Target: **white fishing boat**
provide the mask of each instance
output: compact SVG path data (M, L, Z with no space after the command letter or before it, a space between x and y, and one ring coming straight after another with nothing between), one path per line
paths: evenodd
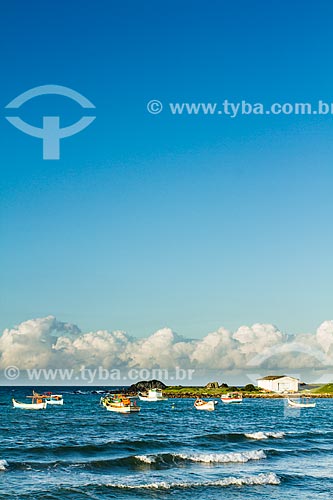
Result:
M13 407L16 408L33 410L46 409L47 405L47 403L43 398L38 395L37 396L34 392L33 396L27 396L27 397L32 399L32 403L24 403L16 401L14 398L12 399Z
M316 405L315 401L314 403L307 402L306 399L296 401L289 398L287 398L288 403L288 407L297 408L314 408Z
M160 401L164 401L168 400L168 398L164 396L163 397L162 391L156 388L154 389L150 389L147 394L138 393L139 400L153 402Z
M50 405L64 405L63 396L59 394L46 393L42 396L45 397L45 401Z
M222 402L227 404L234 403L242 403L243 399L242 394L238 392L234 392L232 393L228 393L226 394L221 396L221 400Z
M198 410L204 410L211 411L215 410L215 402L213 401L205 401L199 398L194 402L194 407Z
M137 404L126 397L122 395L117 395L115 396L109 396L101 399L101 401L108 411L118 412L119 413L132 413L139 412L140 408Z

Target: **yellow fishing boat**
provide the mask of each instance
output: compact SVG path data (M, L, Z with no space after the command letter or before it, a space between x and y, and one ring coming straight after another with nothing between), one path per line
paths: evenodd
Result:
M139 412L140 408L137 404L125 396L121 395L112 395L101 399L101 403L105 406L107 410L120 413L124 413Z

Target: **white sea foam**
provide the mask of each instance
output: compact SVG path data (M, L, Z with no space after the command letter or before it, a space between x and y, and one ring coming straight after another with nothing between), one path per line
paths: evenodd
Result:
M257 432L253 433L249 433L245 434L246 437L252 439L259 440L263 440L271 438L282 439L285 435L285 433L281 432Z
M234 477L227 477L219 480L203 482L173 482L169 483L164 481L132 485L119 483L111 483L107 485L109 487L125 489L147 489L164 490L174 488L214 487L222 487L236 485L236 486L259 485L280 485L280 480L276 474L272 472L264 474L260 474L256 476Z
M138 455L134 458L140 461L148 464L155 463L156 461L156 457L152 455Z
M242 463L248 462L250 460L256 460L265 459L266 456L263 450L253 450L255 451L235 452L226 453L196 454L173 454L174 457L179 458L185 460L196 462L213 463L227 463L231 462Z
M1 460L0 461L0 471L5 471L9 465L7 461L3 459Z

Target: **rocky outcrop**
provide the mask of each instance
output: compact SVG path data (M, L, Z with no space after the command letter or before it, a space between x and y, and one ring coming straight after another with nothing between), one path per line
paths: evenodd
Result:
M163 390L167 387L163 382L156 380L151 380L149 381L140 381L136 383L131 385L127 391L127 392L134 393L141 392L145 392L151 389L155 388Z
M210 382L204 387L207 389L215 389L219 388L219 383L217 382Z

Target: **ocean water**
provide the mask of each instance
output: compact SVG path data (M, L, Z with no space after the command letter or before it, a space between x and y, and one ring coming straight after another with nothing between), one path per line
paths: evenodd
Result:
M0 499L21 499L148 499L172 498L197 500L208 499L290 499L304 500L316 498L323 500L332 499L333 476L333 399L318 399L316 408L301 410L287 409L283 400L246 399L241 405L218 404L214 412L197 411L193 407L193 399L179 399L156 403L141 402L141 413L124 415L109 412L99 404L100 395L90 393L77 395L69 388L53 389L64 394L65 406L49 406L47 410L27 411L11 408L11 396L21 400L31 391L24 388L0 388Z

